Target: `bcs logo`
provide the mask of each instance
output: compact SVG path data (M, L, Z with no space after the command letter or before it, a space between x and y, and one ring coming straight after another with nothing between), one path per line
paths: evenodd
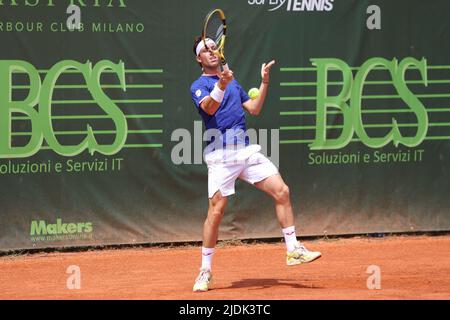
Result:
M248 0L248 5L269 5L271 8L267 11L273 11L277 10L286 4L286 11L331 11L333 8L333 4L334 0Z
M0 60L0 158L21 158L30 157L40 150L45 140L49 147L58 154L69 157L77 155L88 149L91 155L96 151L105 155L112 155L118 153L125 144L128 130L126 117L118 106L103 90L100 80L103 72L110 70L117 75L122 90L126 92L125 67L123 62L115 64L108 60L100 61L93 67L91 62L81 63L71 60L64 60L57 63L47 72L42 81L38 70L28 62L19 60ZM76 70L83 76L88 90L96 103L108 114L110 119L114 122L116 129L116 138L112 144L102 144L98 143L91 125L86 125L86 135L83 141L77 145L69 145L63 144L57 139L52 120L54 100L53 96L58 80L67 70ZM12 122L13 114L24 114L31 123L31 137L26 146L12 146ZM24 73L28 75L30 87L27 97L22 100L13 100L13 73Z

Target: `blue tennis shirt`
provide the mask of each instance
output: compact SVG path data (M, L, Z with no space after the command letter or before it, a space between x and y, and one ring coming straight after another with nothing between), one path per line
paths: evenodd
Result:
M245 113L243 107L243 103L251 99L236 80L231 81L226 88L223 101L214 115L209 115L201 109L200 102L211 93L215 85L219 80L219 76L200 76L191 86L191 95L196 107L204 122L206 129L218 129L222 134L221 138L223 145L238 144L249 145L248 137L244 134L246 131L246 124ZM206 143L208 145L215 141L213 140Z

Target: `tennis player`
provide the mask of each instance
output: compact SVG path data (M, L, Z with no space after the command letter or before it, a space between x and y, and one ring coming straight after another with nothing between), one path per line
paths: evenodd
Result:
M197 61L202 68L203 73L190 87L193 101L205 124L207 132L213 132L204 152L205 161L208 167L208 187L209 207L203 230L202 261L200 272L193 287L193 291L207 291L211 286L212 275L211 270L212 261L218 236L219 226L227 204L227 197L235 193L235 182L238 178L252 184L257 188L265 192L274 199L276 214L284 236L287 249L286 264L290 266L310 262L320 257L321 253L307 250L304 245L297 241L294 222L294 216L289 193L289 188L284 182L275 165L260 152L261 147L257 145L250 145L246 133L246 116L244 110L253 115L258 115L261 111L268 90L270 69L276 61L271 61L262 65L261 72L262 81L260 85L260 95L252 101L235 79L231 70L221 71L219 58L212 53L216 46L213 40L207 39L207 48L199 36L195 41L193 49Z

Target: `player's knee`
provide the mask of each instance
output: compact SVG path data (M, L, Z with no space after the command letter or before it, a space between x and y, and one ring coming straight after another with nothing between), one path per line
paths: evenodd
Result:
M225 211L219 208L213 208L210 210L210 214L215 217L221 217L223 214L224 212Z
M274 197L275 201L282 203L288 201L289 201L290 193L289 187L285 184L284 184L275 192Z
M225 206L224 206L222 202L212 202L209 207L208 214L209 215L215 218L220 218L224 213Z
M209 209L208 214L207 221L205 222L215 225L219 224L223 216L224 212L224 210L219 209L221 208L215 208L213 207Z

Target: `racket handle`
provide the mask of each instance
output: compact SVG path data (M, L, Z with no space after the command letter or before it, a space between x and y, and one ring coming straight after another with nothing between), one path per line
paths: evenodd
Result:
M225 71L229 71L229 68L228 63L226 63L222 65L223 70Z

